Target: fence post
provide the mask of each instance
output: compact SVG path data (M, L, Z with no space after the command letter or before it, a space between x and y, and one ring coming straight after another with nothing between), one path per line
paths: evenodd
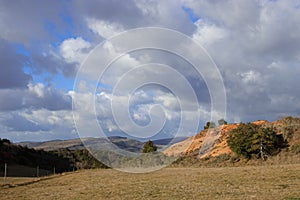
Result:
M55 176L55 165L53 169L53 173Z
M39 166L37 166L37 177L39 177Z
M4 168L4 174L3 183L6 184L7 168L7 163L5 163Z

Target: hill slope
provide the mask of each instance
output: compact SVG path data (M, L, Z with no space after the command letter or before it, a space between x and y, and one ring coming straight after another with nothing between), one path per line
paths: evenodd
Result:
M98 149L103 149L107 150L110 142L122 149L125 150L133 152L140 152L142 149L144 143L136 140L125 138L127 137L112 136L114 137L108 137L108 140L104 138L88 138L65 140L57 140L42 142L25 142L17 143L22 146L27 146L28 148L41 149L42 149L46 151L50 151L69 148L67 149L74 150L85 149L85 147L93 148L94 147Z
M65 140L57 140L41 142L21 142L16 144L26 147L33 148L37 150L42 149L46 151L51 151L69 148L68 149L72 150L80 150L85 149L85 147L92 148L90 149L96 148L98 149L109 150L109 144L110 142L122 149L127 151L136 152L141 152L144 144L144 142L124 137L116 136L108 137L108 140L104 138L88 138ZM186 137L177 137L175 138L168 138L153 140L154 144L158 146L158 148L163 148L172 144L180 142L188 138Z
M239 124L229 124L202 131L196 135L189 138L181 142L172 145L164 151L165 154L171 156L198 156L201 158L210 157L215 157L219 156L223 154L227 154L232 155L233 153L229 147L226 141L231 131L239 126ZM270 122L263 120L252 122L252 123L266 127L273 127L277 134L282 134L287 141L289 145L291 150L300 151L300 118L287 117L276 121Z

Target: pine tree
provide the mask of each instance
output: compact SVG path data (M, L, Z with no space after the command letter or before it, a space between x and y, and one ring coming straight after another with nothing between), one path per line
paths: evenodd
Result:
M145 143L143 147L143 151L142 152L144 153L148 153L157 151L157 146L155 146L153 142L150 140L149 141Z

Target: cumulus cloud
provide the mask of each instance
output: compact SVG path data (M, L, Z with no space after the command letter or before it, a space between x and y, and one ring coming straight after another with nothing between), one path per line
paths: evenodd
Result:
M299 31L298 27L293 28L291 27L300 22L299 12L296 1L207 1L203 0L197 1L184 1L185 5L190 7L197 15L201 19L195 23L198 27L193 37L204 45L218 66L222 73L226 85L228 110L227 109L230 120L237 121L235 119L250 121L260 118L265 118L273 120L288 113L294 115L299 114L298 103L292 101L299 98L296 85L299 84L294 75L299 69ZM289 106L284 104L278 99L285 99ZM282 107L275 107L276 102L281 102ZM292 87L293 92L286 92ZM289 107L295 107L292 112Z
M95 33L107 39L125 30L123 28L120 24L113 22L111 23L100 20L95 19L91 18L92 19L87 19L88 27Z
M55 1L42 2L31 0L14 2L0 1L0 119L1 137L8 137L16 140L47 139L77 137L72 118L79 119L77 126L81 127L85 136L99 136L98 125L102 126L107 135L123 134L115 121L111 107L112 99L122 103L117 105L120 111L127 103L131 120L138 125L145 126L151 122L150 117L154 116L161 120L166 120L165 127L161 131L161 138L177 134L180 121L183 117L189 123L200 114L200 125L213 118L224 117L217 112L211 113L211 96L206 80L187 62L181 58L168 52L149 50L142 50L125 54L106 68L95 91L91 85L99 79L99 71L103 66L95 60L88 61L91 67L83 72L91 77L92 81L84 80L78 84L78 91L58 90L53 82L47 84L35 77L61 75L65 77L74 78L80 64L92 48L106 39L128 29L152 26L170 28L188 35L205 48L220 70L226 87L227 101L227 121L250 121L258 119L275 119L283 115L292 115L299 114L300 90L299 86L300 62L300 23L299 2L295 0L285 1L271 1L267 0L249 1L168 0L164 1L131 0L127 1L88 1L72 0L67 2ZM185 86L165 68L153 65L136 68L149 63L158 63L171 67L185 77L197 97L197 102L193 101ZM169 87L147 86L138 89L132 94L127 94L128 90L112 91L115 86L122 88L133 88L135 84L150 79L159 80ZM114 58L119 55L122 46L117 47L107 41L103 44L107 51L99 58ZM123 44L134 47L142 39L148 39L152 33L147 33L132 40L126 40ZM180 46L181 50L196 58L204 56L189 46ZM164 41L156 41L163 46L178 49L178 43L172 43L169 34ZM217 76L208 68L203 67L204 72L212 81ZM194 134L187 122L181 134ZM175 85L182 98L178 99L175 92L168 90ZM71 97L78 100L72 113L71 109ZM165 115L160 115L160 109L149 111L158 104ZM195 103L199 103L199 108L195 109ZM186 105L185 109L181 110L181 105Z
M189 19L188 15L183 11L181 2L172 0L162 1L157 0L151 1L138 1L132 0L124 1L113 1L107 2L104 0L89 2L83 2L79 0L75 0L74 9L73 14L78 17L77 12L82 13L85 18L81 20L89 19L93 22L102 23L106 27L92 26L91 21L88 20L90 28L98 33L104 32L112 34L111 30L115 30L137 28L151 26L156 26L174 29L185 33L190 34L194 31L195 27L193 23Z
M197 29L193 35L192 37L203 46L208 46L215 42L223 38L228 34L226 29L224 29L221 27L209 22L200 19L195 22L196 26L197 24Z
M50 128L47 123L47 126L49 127L45 127L45 124L41 124L35 121L30 120L23 116L18 113L11 113L11 114L7 120L3 121L3 123L2 124L7 127L10 131L23 132L36 132L49 131L50 129Z
M48 110L70 110L72 106L71 105L71 99L68 95L63 92L56 89L52 87L47 87L40 83L36 84L29 83L27 89L0 89L0 111L12 111L26 108L35 109L40 109L44 108Z
M23 141L44 141L56 139L70 139L78 136L73 122L73 119L71 111L64 110L56 111L50 111L45 109L33 110L28 109L24 109L20 111L6 112L0 112L0 125L2 132L0 136L3 137L12 139L14 142Z
M60 46L60 53L67 63L76 63L80 64L84 59L87 55L91 48L91 44L80 37L76 38L70 38L63 41Z

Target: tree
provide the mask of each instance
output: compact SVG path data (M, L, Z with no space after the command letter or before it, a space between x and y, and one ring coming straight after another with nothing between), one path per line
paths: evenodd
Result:
M241 123L237 128L232 130L228 139L227 138L227 142L232 151L236 153L237 155L242 156L249 158L251 157L252 151L251 137L254 135L258 128L258 126L254 124L249 124L251 123L245 124Z
M144 153L148 153L157 151L157 146L155 146L153 142L150 140L149 141L145 143L143 147L143 151L142 152Z
M281 147L285 147L285 142L282 135L277 135L273 129L269 127L267 128L259 128L257 132L253 136L253 142L252 140L253 145L252 147L256 154L256 155L261 157L261 159L265 160L269 154L270 155L271 155L277 152Z
M227 125L227 121L223 120L225 119L220 119L219 121L218 119L218 123L221 127L221 125Z
M215 128L216 126L215 122L210 121L209 123L208 121L204 127L204 129Z
M269 156L279 152L280 148L284 147L286 143L281 135L276 134L273 128L267 127L269 128L264 128L260 126L253 124L250 123L246 124L240 124L239 127L231 131L227 142L232 151L239 155L249 158L253 156L259 157L264 160Z
M5 139L1 139L0 137L0 143L4 143L2 144L6 143L7 144L11 144L11 141L7 139L3 138Z

